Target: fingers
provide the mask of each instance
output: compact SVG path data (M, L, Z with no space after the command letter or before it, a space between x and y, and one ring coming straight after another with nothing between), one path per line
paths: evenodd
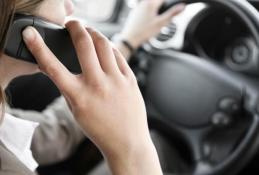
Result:
M76 49L77 55L84 75L98 76L102 72L100 64L98 58L93 41L90 35L80 23L76 21L71 21L66 24L66 26L71 36L74 45Z
M165 1L166 0L142 0L138 3L140 4L144 4L143 5L148 7L151 11L157 11L162 5Z
M41 37L37 31L32 27L27 27L23 32L23 38L28 48L31 52L35 58L39 65L42 71L46 73L63 93L68 93L72 92L72 89L71 82L73 82L73 76L65 67L55 56L46 45Z
M172 7L168 10L159 16L159 23L163 24L167 24L172 18L173 17L177 15L182 12L185 8L185 4L179 4L177 5Z
M118 49L114 48L113 47L113 51L116 58L116 61L121 72L124 76L129 76L133 74L133 73L130 68L126 60L123 55L122 55Z
M155 3L157 8L161 7L162 5L165 1L166 0L151 0L149 0L154 2L152 3Z
M116 60L113 50L112 45L108 39L100 33L89 28L87 28L87 30L91 36L94 44L97 55L99 59L100 64L104 72L110 74L115 74L119 72L119 69Z

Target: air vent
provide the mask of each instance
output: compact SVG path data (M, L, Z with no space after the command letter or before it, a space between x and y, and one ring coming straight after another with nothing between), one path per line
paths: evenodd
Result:
M169 40L174 37L174 36L176 32L177 28L176 24L172 22L173 23L171 23L167 26L162 28L160 33L157 37L157 41L158 40L162 42L168 41Z

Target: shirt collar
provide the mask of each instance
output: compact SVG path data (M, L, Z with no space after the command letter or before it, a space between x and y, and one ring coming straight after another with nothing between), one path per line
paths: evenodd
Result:
M10 151L26 166L32 171L35 171L38 165L34 159L32 155L32 153L30 149L33 135L35 130L38 125L38 123L28 121L14 117L8 114L5 114L3 123L0 126L0 139L5 146Z

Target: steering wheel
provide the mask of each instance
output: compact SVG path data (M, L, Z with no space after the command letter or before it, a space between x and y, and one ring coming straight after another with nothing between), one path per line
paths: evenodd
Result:
M258 104L259 91L258 86L250 81L247 77L226 68L217 64L211 60L205 59L178 51L149 49L148 54L151 59L146 78L147 78L143 92L147 108L150 123L154 123L155 127L165 133L172 140L176 135L186 144L192 158L192 168L187 172L182 172L182 174L200 175L235 174L250 160L256 152L259 145L259 120L258 115L259 111ZM176 4L184 2L188 4L200 2L226 9L241 20L247 27L257 46L259 49L259 16L257 10L245 0L175 0L171 1L167 1L161 9L161 13Z

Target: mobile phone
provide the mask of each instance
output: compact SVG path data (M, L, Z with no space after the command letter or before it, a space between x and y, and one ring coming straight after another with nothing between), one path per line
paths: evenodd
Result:
M36 60L27 48L23 40L22 35L22 31L28 26L32 26L39 32L43 39L46 44L49 48L61 62L63 64L68 68L68 70L76 74L81 73L81 69L75 49L68 31L64 27L54 24L43 19L35 16L20 14L16 14L12 23L11 24L7 37L4 49L5 54L14 58L32 63L37 64Z

